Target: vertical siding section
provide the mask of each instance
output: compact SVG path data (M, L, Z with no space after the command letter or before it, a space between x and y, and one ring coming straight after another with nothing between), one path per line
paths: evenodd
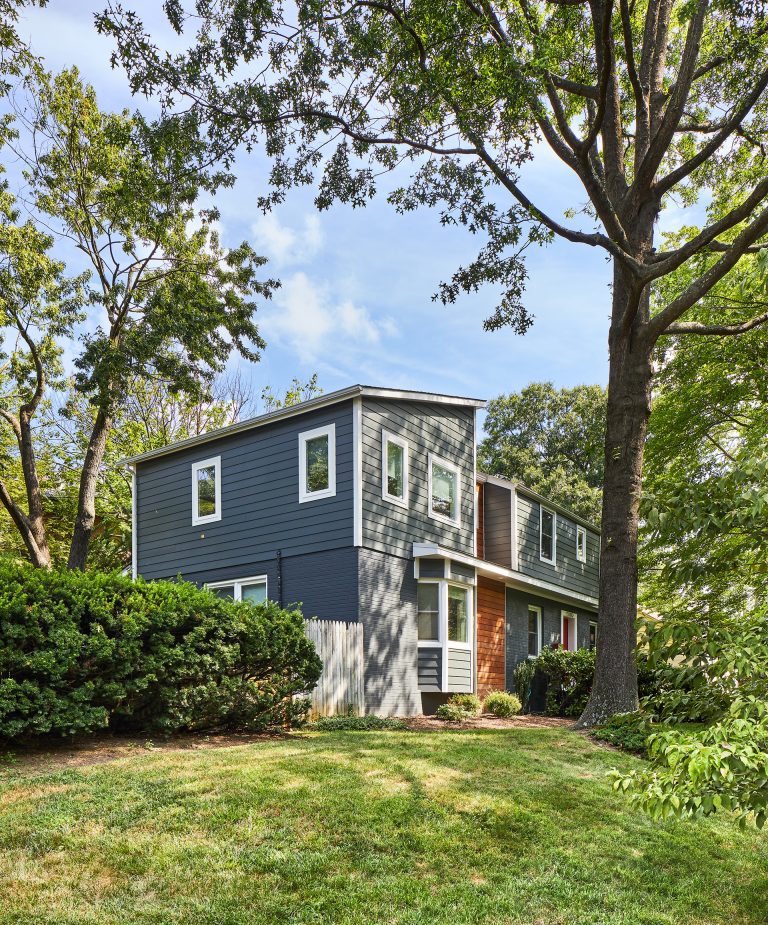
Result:
M323 665L323 669L317 685L311 695L311 713L312 717L351 713L361 715L365 713L364 684L364 630L362 624L325 620L310 620L305 622L305 633L314 644Z
M367 712L382 715L415 715L421 713L421 698L419 688L417 630L417 585L413 575L413 561L362 548L359 552L359 618L364 627L365 661L365 698Z
M485 483L484 497L485 519L485 559L504 566L508 568L512 568L512 490L490 483Z
M432 541L471 555L473 547L475 485L474 480L474 409L445 405L364 398L362 410L362 543L364 547L399 556L411 557L413 541ZM456 526L436 520L429 515L428 496L428 457L430 452L460 467L460 525ZM382 499L382 429L409 441L409 508L405 509Z
M477 518L476 531L476 556L481 559L485 557L484 526L484 497L485 483L478 483L476 487L476 514Z
M477 582L477 692L482 698L491 690L502 690L506 687L505 668L505 587L503 583L493 581L480 576Z
M230 568L239 575L253 562L272 558L278 549L292 556L336 549L353 544L353 443L352 400L219 439L137 465L138 573L149 579L196 575L211 569ZM333 422L336 432L336 496L299 504L299 433ZM222 520L200 526L192 526L191 463L215 455L221 455Z
M538 501L518 492L517 504L518 569L523 574L597 598L598 594L599 538L593 531L587 530L587 563L581 563L576 558L576 523L557 512L556 566L541 561L539 541L540 519L540 505Z

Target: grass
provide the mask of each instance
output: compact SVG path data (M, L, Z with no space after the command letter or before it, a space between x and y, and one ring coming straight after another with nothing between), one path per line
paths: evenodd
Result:
M601 748L566 729L516 729L507 731L373 732L306 733L285 739L203 751L139 750L137 756L100 765L39 773L11 762L0 763L0 923L155 923L235 925L239 923L451 923L663 925L667 923L765 923L768 916L768 838L753 831L742 832L728 820L652 824L610 789L604 774L612 765L631 766L637 759Z

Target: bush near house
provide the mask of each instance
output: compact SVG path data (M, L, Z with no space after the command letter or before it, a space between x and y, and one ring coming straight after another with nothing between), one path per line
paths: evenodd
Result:
M520 700L516 695L503 691L492 691L487 694L484 700L483 707L484 711L501 718L507 718L521 713L522 705Z
M304 698L292 699L314 687L322 667L312 643L305 637L301 613L269 602L259 606L226 601L185 581L133 581L122 575L34 569L0 561L0 737L8 739L45 734L71 735L99 730L173 732L225 727L255 729L301 722L309 706Z

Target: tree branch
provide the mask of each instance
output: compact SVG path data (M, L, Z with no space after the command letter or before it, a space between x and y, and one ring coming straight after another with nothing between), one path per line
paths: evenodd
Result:
M671 324L663 331L661 336L689 334L711 336L733 336L748 332L768 322L768 312L740 324L708 325L696 322L679 322Z
M768 208L765 208L741 233L735 240L731 249L703 274L686 288L681 294L649 321L646 330L652 343L665 332L668 327L709 292L738 262L742 258L744 251L768 231Z

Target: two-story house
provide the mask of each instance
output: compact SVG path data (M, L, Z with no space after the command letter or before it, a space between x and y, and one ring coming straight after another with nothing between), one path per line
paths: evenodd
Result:
M477 411L485 405L482 400L356 385L127 460L133 471L133 570L147 579L183 577L234 599L301 604L306 617L360 622L364 629L366 710L370 713L408 715L431 711L451 693L511 688L514 665L549 645L594 646L596 637L599 537L594 527L517 483L476 472Z

